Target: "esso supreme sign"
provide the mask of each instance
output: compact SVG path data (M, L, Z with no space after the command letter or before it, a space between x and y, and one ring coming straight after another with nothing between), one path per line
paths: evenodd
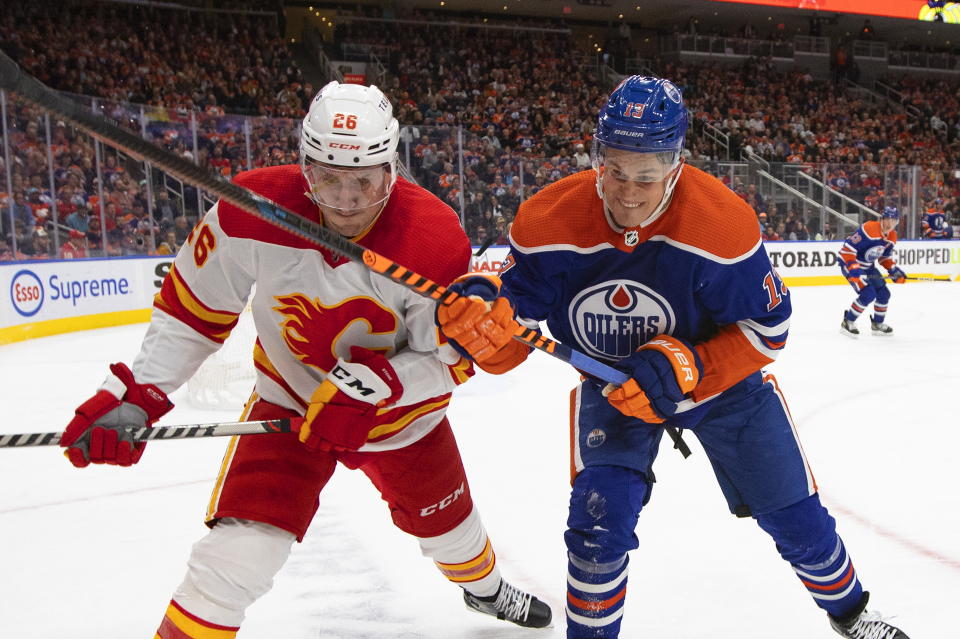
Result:
M44 289L40 278L30 270L21 270L15 274L11 282L10 295L13 306L20 315L28 317L37 313L42 306L44 299Z

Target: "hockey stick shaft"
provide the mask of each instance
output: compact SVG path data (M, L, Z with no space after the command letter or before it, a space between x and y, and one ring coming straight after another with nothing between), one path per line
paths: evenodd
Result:
M296 432L303 420L299 418L291 419L282 419L240 422L206 423L156 427L150 428L146 427L131 429L134 441L143 442L155 440L183 439L273 433L285 433ZM57 432L0 435L0 448L14 448L59 445L62 433Z
M64 98L21 70L13 60L0 50L0 87L62 117L102 142L120 149L141 161L145 161L246 211L301 238L336 252L353 261L364 264L370 269L424 296L448 305L459 297L455 292L373 251L364 248L318 223L296 215L266 198L215 175L113 124L104 117L89 112L81 105ZM543 336L537 331L521 330L513 337L604 381L621 384L628 379L623 373L603 363Z
M906 280L921 281L947 282L951 282L952 280L950 276L946 276L940 277L932 276L928 277L924 276L909 276L909 275L905 277ZM884 279L893 280L889 276L885 276Z

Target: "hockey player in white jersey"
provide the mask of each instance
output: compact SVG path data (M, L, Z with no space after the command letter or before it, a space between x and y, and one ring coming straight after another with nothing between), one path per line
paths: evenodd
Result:
M206 516L211 531L193 547L184 580L174 593L155 637L162 639L233 638L241 626L247 607L270 589L294 542L302 539L317 509L321 492L338 464L365 472L388 504L395 526L414 536L445 577L463 588L467 607L530 628L550 625L550 607L503 580L491 545L473 502L458 449L445 413L453 389L473 375L472 365L442 340L435 326L433 301L221 200L208 211L181 249L157 297L151 324L132 367L117 363L95 395L80 406L61 439L69 460L79 468L95 462L128 466L140 460L145 444L132 442L121 427L151 425L173 407L168 397L225 341L256 284L251 306L258 337L252 354L258 377L243 418L254 420L305 416L299 433L236 437L229 444ZM236 183L444 285L468 270L470 246L454 212L427 191L397 176L398 125L388 99L376 88L330 83L316 96L303 123L300 165L269 167L237 175Z

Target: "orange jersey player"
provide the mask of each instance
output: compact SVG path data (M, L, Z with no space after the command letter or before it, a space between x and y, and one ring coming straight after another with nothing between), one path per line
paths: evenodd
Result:
M453 346L470 355L485 370L499 374L520 364L529 353L523 344L510 338L522 323L532 327L545 320L553 337L610 363L630 378L619 387L588 376L571 394L572 491L565 539L567 550L567 639L617 638L625 609L629 552L640 545L634 530L654 484L653 466L665 425L691 429L707 454L731 512L754 520L770 537L838 634L851 639L907 639L905 634L864 610L868 599L831 517L822 504L776 379L760 370L784 348L791 314L791 298L765 252L753 210L718 180L682 162L688 115L678 87L662 78L631 76L615 89L599 116L593 151L593 170L566 177L533 196L520 207L511 232L511 251L497 281L477 275L461 277L451 287L465 296L438 308L437 320Z
M302 540L318 506L319 496L338 464L365 472L388 504L395 526L414 536L445 577L463 588L467 607L525 626L540 627L550 624L550 607L503 580L493 550L472 499L457 445L445 414L453 389L472 375L472 365L441 340L434 322L434 302L362 266L310 243L222 200L211 208L184 245L160 291L149 330L131 368L117 363L95 396L80 406L61 440L72 463L80 468L91 462L129 465L138 461L145 445L132 443L121 427L151 424L173 407L166 395L183 384L228 335L250 296L257 337L253 357L258 379L243 418L254 420L305 416L299 433L236 437L228 448L206 517L210 532L193 547L184 581L175 592L156 636L162 639L231 638L238 632L248 606L268 591L295 541ZM236 183L444 285L469 268L470 245L452 210L424 189L397 177L398 124L388 100L377 88L331 82L317 94L303 123L300 164L259 169L237 176Z

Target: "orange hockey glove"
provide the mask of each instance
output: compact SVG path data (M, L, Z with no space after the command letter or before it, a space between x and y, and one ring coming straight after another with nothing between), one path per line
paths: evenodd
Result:
M111 373L97 393L78 407L75 414L62 435L60 445L66 448L65 454L74 467L83 468L91 463L129 466L138 462L144 451L146 443L134 443L130 430L151 425L174 407L163 391L151 384L138 384L129 368L124 363L110 364Z
M906 273L903 270L896 266L894 266L888 270L888 275L894 283L903 283L906 281L907 277Z
M485 371L496 374L504 373L522 363L530 352L530 347L512 339L521 328L515 318L516 313L509 299L500 295L500 280L496 276L474 275L461 276L449 288L462 296L450 304L439 304L436 313L436 322L453 347L466 356L474 360Z
M676 413L679 403L688 397L699 382L702 374L702 363L694 348L687 341L668 335L660 335L643 345L633 354L619 362L615 367L631 375L631 379L619 387L608 385L603 392L610 403L622 413L650 423L662 423Z
M357 346L351 346L351 360L340 359L312 395L304 420L299 432L299 439L311 450L338 450L355 451L366 443L370 430L375 426L378 408L393 405L403 393L403 388L389 360L376 352Z

